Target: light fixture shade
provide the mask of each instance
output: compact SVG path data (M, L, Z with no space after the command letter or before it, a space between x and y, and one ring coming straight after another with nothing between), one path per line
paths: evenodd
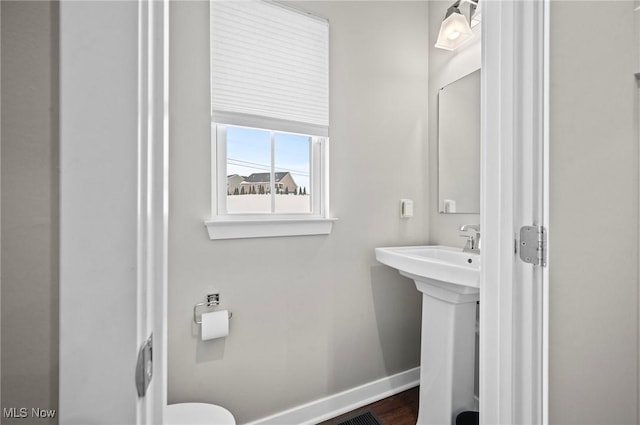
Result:
M442 23L435 47L447 50L454 50L470 39L473 35L470 25L466 18L460 13L456 11L447 16Z

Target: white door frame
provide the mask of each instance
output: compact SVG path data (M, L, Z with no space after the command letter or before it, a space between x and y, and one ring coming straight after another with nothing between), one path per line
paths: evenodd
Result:
M153 334L153 375L146 397L141 399L138 407L137 424L162 424L167 403L167 343L168 227L169 170L168 165L168 96L169 0L138 0L138 147L138 238L138 286L139 290L138 323L138 339L142 341Z
M64 424L113 423L161 424L166 403L166 313L168 177L167 169L168 0L144 0L79 2L62 0L60 7L60 131L61 155L60 270L60 369L59 420ZM146 397L139 398L136 391L135 376L137 349L153 333L154 373Z
M481 224L483 235L480 305L480 415L482 424L530 424L547 423L547 381L546 352L547 342L546 293L543 289L548 281L547 269L522 263L516 253L519 228L525 225L543 225L548 228L548 191L544 190L547 179L548 160L547 155L548 71L548 1L483 0L482 114L482 193Z

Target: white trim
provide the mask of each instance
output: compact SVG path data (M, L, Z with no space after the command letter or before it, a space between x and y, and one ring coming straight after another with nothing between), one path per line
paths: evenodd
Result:
M212 137L211 146L212 160L211 158L212 172L212 189L211 193L212 199L212 208L211 213L215 216L219 216L226 212L227 208L226 202L227 180L226 160L227 156L226 142L227 134L226 126L213 123L211 127L211 134L216 136Z
M273 118L247 114L215 111L212 114L212 123L222 123L230 125L273 130L279 132L285 132L299 134L306 134L327 137L329 136L329 128L325 126Z
M330 219L320 218L318 219L276 219L254 220L206 220L204 223L207 228L210 240L270 237L310 235L325 235L331 233L333 222L338 219Z
M149 141L153 132L151 121L153 106L149 100L150 85L153 78L152 54L148 35L152 24L149 22L150 6L148 2L141 0L138 4L138 91L137 95L138 111L137 124L138 130L137 151L137 209L136 213L137 245L137 260L136 265L137 279L137 298L136 323L137 329L136 340L139 345L148 338L151 328L146 294L149 278L148 245L151 229L151 224L146 213L148 209L150 183L149 178ZM148 398L138 398L136 424L146 424L150 417L151 405ZM148 387L153 391L153 386Z
M137 339L139 346L153 334L153 376L145 397L137 399L137 424L151 424L162 423L167 399L167 369L166 348L167 326L166 309L168 246L168 46L168 1L138 0L138 140L137 189L137 296Z
M543 284L542 303L542 375L541 394L542 414L541 421L542 425L549 425L549 281L549 266L550 250L552 246L549 232L552 228L550 220L549 202L550 196L550 92L550 17L551 13L550 0L543 0L544 4L543 43L543 59L544 63L543 70L543 153L542 189L543 193L542 222L547 227L547 267L543 269L542 284Z
M383 378L309 403L251 422L245 425L275 425L288 424L311 425L333 418L348 412L419 385L420 367L407 370L391 376Z
M328 186L328 178L323 178L328 175L328 170L323 166L329 156L325 156L324 152L326 152L325 147L329 144L329 139L322 137L313 137L311 143L309 155L309 163L311 164L310 187L310 193L314 194L317 192L320 196L312 196L312 211L323 217L330 217L329 211L323 207L328 191L324 188Z
M483 232L483 247L481 254L480 333L480 424L512 423L510 407L512 403L510 387L503 391L501 387L511 382L509 375L506 384L501 374L503 366L510 375L511 365L501 356L500 343L507 343L511 349L510 335L503 334L503 321L510 320L511 314L502 305L503 300L509 300L508 294L501 293L502 258L505 244L501 224L504 216L509 217L512 191L506 190L501 179L501 154L511 159L513 155L500 145L505 137L503 133L514 120L506 115L510 109L502 104L504 94L501 90L504 78L507 84L512 83L501 73L510 71L508 66L504 66L500 50L506 50L506 45L512 43L513 39L507 35L515 31L511 19L502 18L513 6L512 1L483 3L482 48L483 46L481 84L482 97L481 214L481 228ZM511 239L511 232L506 236L507 244ZM507 254L506 258L511 262L512 255ZM507 319L500 318L507 312ZM503 202L502 197L508 198Z
M270 184L270 197L271 207L270 211L272 215L275 213L276 198L275 163L276 160L275 155L275 132L271 131L270 134Z
M520 262L514 252L515 236L522 225L544 224L543 208L549 202L543 202L544 157L546 100L545 59L546 36L545 17L548 2L523 2L516 0L483 3L482 112L482 188L481 225L483 237L480 304L480 424L514 424L542 423L544 419L546 381L543 303L541 292L544 271Z
M318 160L319 168L321 171L321 175L319 180L323 186L319 186L322 193L322 197L320 203L320 210L324 217L331 218L330 205L330 168L329 164L330 152L330 139L325 139L321 146L316 149L320 151ZM317 185L320 182L316 182Z
M168 273L167 269L168 259L168 86L168 1L139 0L138 19L139 35L138 64L139 68L138 91L138 204L137 218L138 238L137 266L138 276L138 343L142 344L149 336L153 334L153 377L145 397L138 400L137 424L162 424L167 397L167 364L166 353L167 321L166 314Z

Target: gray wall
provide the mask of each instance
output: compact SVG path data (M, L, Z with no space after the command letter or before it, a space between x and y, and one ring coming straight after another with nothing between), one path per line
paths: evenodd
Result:
M429 34L428 47L429 69L428 105L429 169L428 179L425 183L429 194L429 220L430 244L437 244L463 247L465 239L459 237L460 233L458 229L463 224L477 224L481 221L479 214L440 214L438 203L438 92L440 88L480 68L481 60L480 25L474 28L475 37L458 50L452 52L440 49L434 47L442 21L451 2L447 1L428 1Z
M550 333L549 351L550 385L550 424L637 424L638 300L638 146L636 98L638 91L634 78L634 63L633 1L579 2L557 2L551 4L550 195L550 238L549 281Z
M301 2L298 6L331 20L331 214L339 218L329 236L319 236L216 241L209 241L202 221L210 215L210 141L208 63L208 2L176 2L171 5L171 59L169 301L168 402L204 401L224 405L242 423L418 366L419 362L421 298L413 283L375 261L373 249L377 246L423 244L428 240L427 97L427 4L423 2ZM192 306L213 290L220 291L223 305L234 312L227 339L199 342L199 330L192 322ZM415 202L415 218L399 219L399 198L412 198Z
M2 407L39 407L45 409L56 409L58 389L58 197L57 61L57 3L41 1L1 1L1 109L2 113L1 208L2 349L1 353L2 375L1 383ZM4 419L3 423L24 423L24 419L12 420ZM37 423L48 423L45 419Z

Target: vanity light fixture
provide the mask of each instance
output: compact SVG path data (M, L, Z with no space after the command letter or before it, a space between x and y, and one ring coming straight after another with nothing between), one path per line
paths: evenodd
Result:
M464 43L473 37L473 34L470 23L474 26L479 22L480 16L478 8L478 2L471 0L457 0L447 11L444 19L441 25L437 41L434 47L452 51L456 49ZM469 18L465 17L460 10L461 3L469 3Z
M476 1L470 1L470 24L471 28L473 28L481 22L481 11L482 7L479 1L480 0Z

